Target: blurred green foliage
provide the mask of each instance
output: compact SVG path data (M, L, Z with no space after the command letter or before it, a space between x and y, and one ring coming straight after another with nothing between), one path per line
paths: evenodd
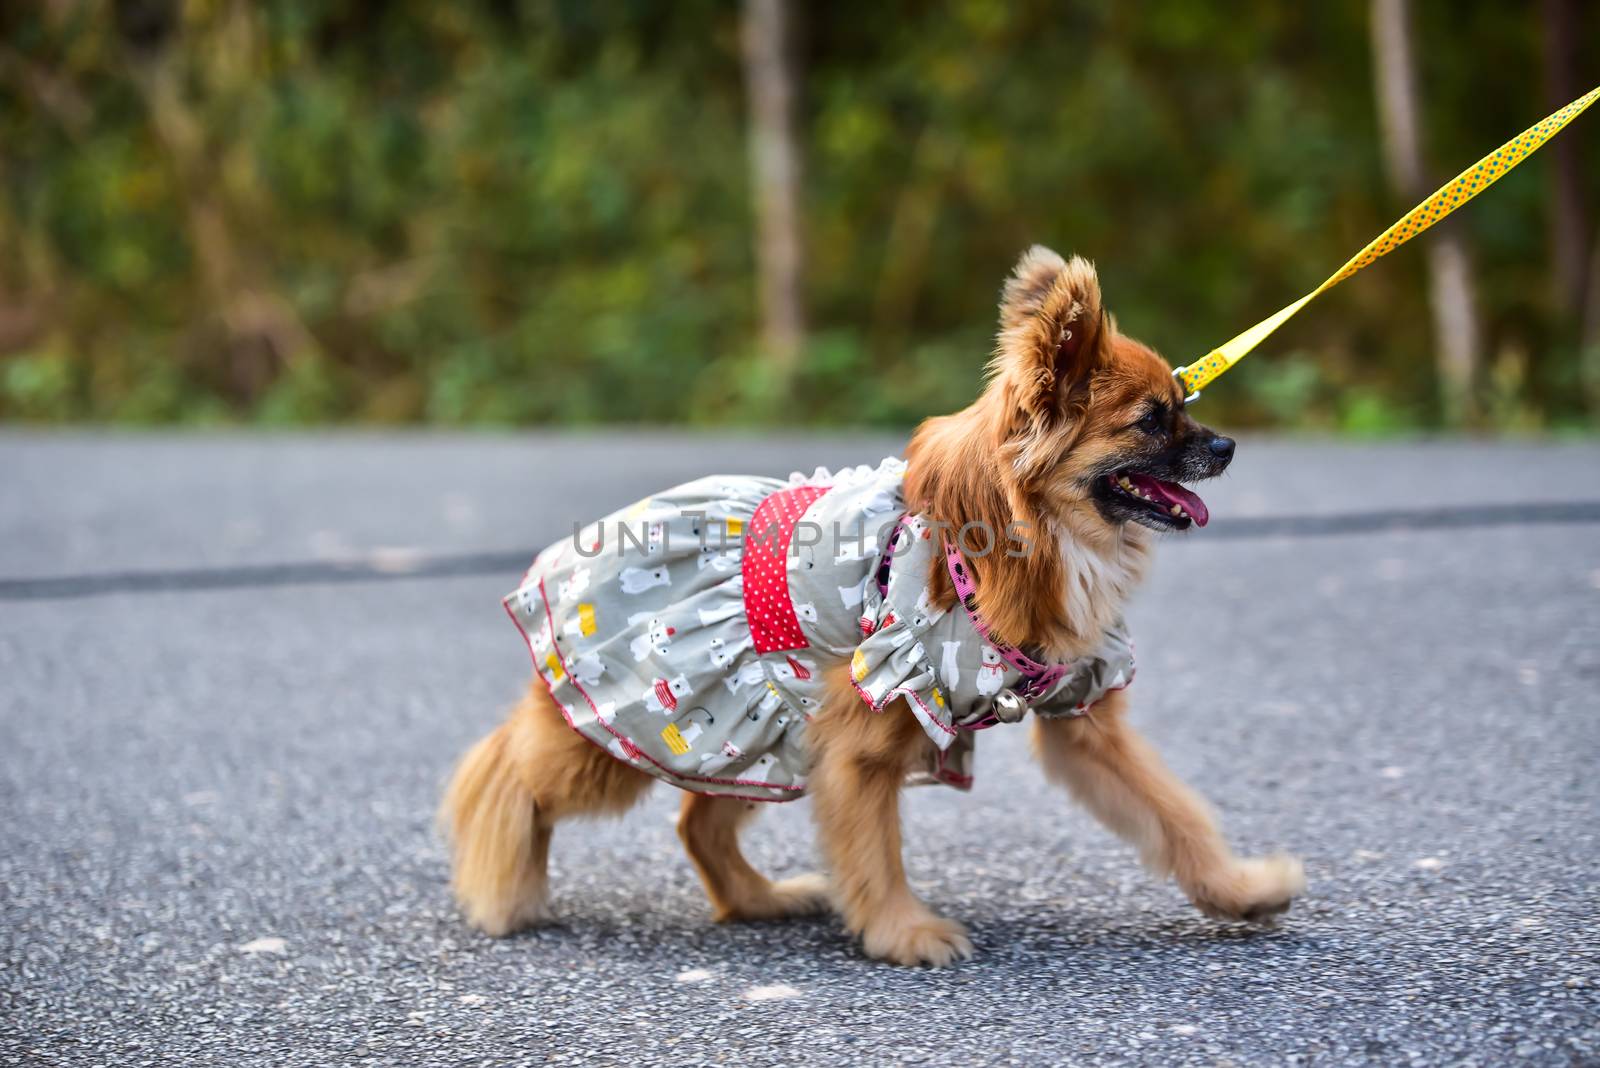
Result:
M1182 363L1302 294L1408 207L1389 195L1380 166L1365 4L958 0L949 4L809 2L798 6L810 338L798 381L776 381L759 353L737 4L707 0L372 2L321 0L105 3L52 0L9 8L0 22L0 416L34 420L485 423L760 422L903 425L970 400L992 342L993 303L1004 271L1035 240L1094 258L1120 325ZM1437 420L1422 256L1409 248L1327 295L1206 396L1209 421L1382 432ZM1549 156L1539 155L1463 213L1476 253L1487 341L1486 406L1498 425L1523 428L1587 424L1575 320L1558 309L1549 273ZM1545 114L1535 7L1431 2L1417 10L1428 152L1441 179ZM1564 136L1582 139L1586 177L1600 172L1600 116L1589 115ZM1600 49L1589 48L1585 84L1600 81ZM1583 31L1600 40L1600 12L1590 6Z

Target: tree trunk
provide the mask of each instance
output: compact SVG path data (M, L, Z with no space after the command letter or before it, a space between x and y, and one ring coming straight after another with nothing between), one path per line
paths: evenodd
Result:
M756 247L764 348L779 388L791 378L803 343L805 330L802 283L803 253L801 235L800 149L796 139L794 118L797 83L791 48L792 13L786 0L745 0L742 33L744 67L749 110L748 131L751 176L757 226Z
M1586 290L1587 260L1585 245L1590 230L1582 180L1579 138L1564 137L1555 139L1545 150L1551 155L1551 197L1550 228L1553 281L1559 307L1564 313L1581 321ZM1546 110L1552 113L1581 94L1578 72L1579 16L1573 0L1543 0L1541 11L1544 61L1543 81Z
M1438 385L1444 419L1452 426L1475 420L1477 413L1474 390L1480 359L1477 302L1469 248L1461 228L1447 219L1425 237ZM1422 149L1421 110L1412 46L1409 0L1371 0L1371 29L1377 99L1384 139L1384 155L1392 186L1408 206L1421 200L1432 190Z
M1595 235L1587 271L1588 281L1580 327L1580 370L1592 420L1600 416L1600 230Z

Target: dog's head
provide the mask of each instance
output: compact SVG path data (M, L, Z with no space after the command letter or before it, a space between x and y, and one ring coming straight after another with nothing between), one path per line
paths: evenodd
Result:
M1054 511L1090 499L1107 525L1137 523L1159 530L1180 530L1207 523L1208 511L1198 496L1181 484L1220 475L1232 458L1235 443L1193 420L1184 407L1184 392L1165 361L1140 342L1121 335L1103 307L1095 268L1081 257L1067 261L1038 245L1026 253L1005 285L991 389L1006 401L999 412L1001 443L1020 488L1043 499Z
M1079 257L1069 261L1037 245L1025 253L1003 289L997 345L984 394L965 411L924 422L908 451L907 500L948 524L985 523L998 532L1019 521L1047 545L1068 540L1089 549L1116 554L1119 545L1142 545L1143 528L1164 531L1204 526L1210 516L1199 496L1183 484L1220 475L1232 458L1235 443L1195 421L1184 408L1184 393L1167 363L1146 346L1120 334L1104 307L1094 266ZM1040 585L1061 580L1059 553L1034 551L1018 561L999 552L971 561L981 585L990 586L986 612L992 624L1017 613L998 603L998 587L1007 591L1006 601L1037 601ZM1047 621L1038 609L1030 623L1013 619L1011 641L1034 639Z

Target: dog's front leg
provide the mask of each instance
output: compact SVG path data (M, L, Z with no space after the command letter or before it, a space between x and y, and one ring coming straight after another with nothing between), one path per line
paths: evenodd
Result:
M903 702L895 702L881 712L873 712L855 694L842 670L832 680L831 695L807 730L813 761L808 789L813 798L820 840L833 872L835 899L851 932L861 937L865 952L874 957L906 965L926 964L940 966L970 955L972 947L961 925L932 912L909 888L902 864L898 798L908 768L927 739Z
M1161 874L1173 876L1195 905L1208 915L1224 919L1263 920L1286 910L1305 885L1301 861L1283 854L1254 860L1235 857L1217 830L1208 806L1198 795L1173 775L1149 745L1125 721L1126 699L1116 691L1100 701L1089 716L1067 719L1035 719L1034 745L1048 778L1066 786L1103 824L1138 847L1147 866Z

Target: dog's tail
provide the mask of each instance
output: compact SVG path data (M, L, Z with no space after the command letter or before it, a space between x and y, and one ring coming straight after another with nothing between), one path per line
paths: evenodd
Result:
M501 936L548 919L546 868L550 830L541 824L534 796L520 776L516 756L516 716L528 712L518 708L512 718L474 745L461 759L444 796L438 819L453 843L453 888L471 923L492 935Z

